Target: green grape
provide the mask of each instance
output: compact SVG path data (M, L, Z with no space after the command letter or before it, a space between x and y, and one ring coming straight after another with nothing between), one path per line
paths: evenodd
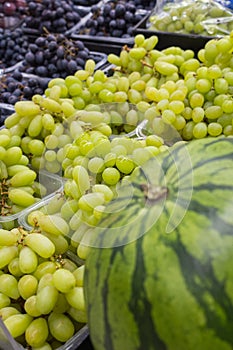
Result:
M212 123L208 124L207 129L209 135L212 136L218 136L222 133L223 129L222 125L218 124L220 123L210 122Z
M54 119L51 114L47 113L44 113L42 116L42 121L41 119L42 125L42 127L47 130L52 131L54 127L55 124Z
M182 138L185 140L189 140L193 139L193 130L195 123L192 121L188 121L184 127L182 131Z
M202 107L204 103L204 97L201 93L197 92L194 92L189 99L190 106L193 108L198 107Z
M4 147L0 146L0 160L3 160L5 157L6 149Z
M69 232L69 227L66 221L62 218L55 214L51 215L43 215L39 217L38 218L38 223L41 230L55 235L59 235L61 234L65 236L67 236Z
M53 281L54 285L57 289L59 291L63 293L68 293L71 289L75 287L76 283L75 277L74 277L73 273L68 270L62 268L56 270L53 275Z
M17 300L20 296L18 289L18 283L17 279L13 276L9 274L5 273L4 273L0 275L0 293L6 294L5 295L9 298ZM5 306L7 306L6 304Z
M167 76L167 75L171 75L178 72L178 67L173 64L168 62L158 61L158 60L154 62L154 69L161 74Z
M7 318L4 322L5 325L12 337L15 338L19 337L19 336L24 334L28 326L29 326L33 319L30 315L26 314L16 314Z
M214 84L214 88L217 94L226 94L228 92L228 88L229 86L227 80L223 78L217 78L216 80L215 78Z
M8 296L4 293L0 292L0 309L5 308L3 307L8 307L11 303L10 297Z
M193 107L192 116L192 120L196 123L200 122L204 119L205 113L204 109L201 107L195 107L194 109Z
M223 113L223 111L221 107L219 106L213 106L215 105L211 106L205 109L205 117L210 120L219 118Z
M169 124L173 124L171 123L175 122L176 118L176 115L172 110L168 109L164 109L166 110L162 111L162 119L165 123Z
M233 135L233 126L231 125L226 125L223 129L223 133L225 136L229 136Z
M69 225L71 229L72 230L74 231L78 229L82 222L82 211L80 210L78 210L74 213L73 214L71 218L70 217Z
M38 115L40 112L40 107L32 101L19 101L15 103L14 107L16 112L20 117L24 117L25 115L29 117Z
M69 245L67 240L64 236L60 235L56 235L45 232L43 232L43 236L44 235L53 243L55 247L55 251L54 254L58 255L63 254L68 251Z
M12 135L11 138L10 142L7 146L7 148L10 148L16 146L20 146L21 144L21 137L18 135Z
M39 311L42 314L50 314L54 308L54 307L56 304L58 297L58 290L52 285L46 285L39 290L36 296L36 306Z
M110 152L106 154L104 158L104 161L105 167L114 167L116 161L117 155L115 153L111 152Z
M14 307L10 306L8 306L0 308L0 316L3 321L9 317L13 315L21 313L19 311L19 310Z
M8 265L8 270L10 274L18 278L19 276L20 278L23 274L24 273L20 270L19 263L19 258L17 257L13 259L12 259L10 263Z
M56 149L58 146L59 140L57 136L52 134L51 134L47 136L46 136L44 140L45 145L47 149Z
M216 95L213 101L214 105L216 105L222 107L222 106L225 101L229 101L229 96L226 94L218 94L220 95Z
M126 147L120 144L113 146L112 144L112 148L111 152L112 154L116 154L116 156L123 155L127 155L128 152L127 151Z
M103 158L98 157L94 157L90 159L88 163L88 169L91 173L95 174L102 173L105 167L104 165L104 161Z
M102 135L101 137L96 137L98 138L94 141L95 155L102 158L111 151L111 144L109 140Z
M70 199L69 197L69 199L65 201L65 202L60 209L60 213L63 219L67 220L66 221L70 220L70 219L73 215L77 211L79 207L78 205L78 201L75 199Z
M69 307L69 305L66 299L65 294L59 293L57 302L54 307L53 312L58 313L66 313L68 311Z
M73 274L75 278L76 282L76 286L81 287L83 287L84 283L84 279L85 265L80 265L82 266L77 267L77 269L73 271Z
M212 87L212 84L210 80L206 78L200 78L202 79L198 79L195 86L198 91L203 94L204 94L210 91Z
M113 191L107 186L103 184L96 184L92 186L92 192L95 193L95 192L98 193L102 193L104 196L105 201L107 202L113 199L114 195Z
M61 113L62 111L61 104L56 101L50 98L46 97L47 98L43 98L40 102L40 106L44 109L45 109L46 113Z
M105 103L109 103L113 102L114 98L114 96L113 92L112 92L107 89L102 88L99 92L98 95L99 99Z
M67 341L74 335L75 329L73 324L69 317L63 314L59 313L52 312L49 316L48 319L49 330L52 336L56 339L62 342L66 342Z
M67 312L68 312L69 316L74 320L77 322L82 323L87 323L87 315L86 311L78 310L72 307L70 307Z
M66 298L69 304L73 307L79 310L81 310L85 311L85 307L84 294L83 288L77 286L73 288L67 293L66 294Z
M121 155L117 157L116 162L116 166L119 171L124 174L130 174L133 170L135 166L135 165L132 159L123 155Z
M10 166L17 164L19 164L19 162L22 156L22 149L20 147L16 146L6 149L5 156L3 160L5 164L7 167Z
M19 233L14 231L14 230L11 231L0 228L0 247L3 246L11 246L15 244L17 242L20 237Z
M18 254L18 248L16 246L12 245L13 246L0 246L0 269L1 269L8 265Z
M33 273L33 277L34 276L39 280L46 274L51 273L49 274L53 274L56 270L56 263L53 261L44 261L39 264L36 269Z
M76 110L72 105L71 103L67 102L62 102L61 105L62 110L64 114L64 116L68 118L74 115L76 111Z
M208 68L208 77L211 79L216 79L222 77L222 71L220 67L216 64L214 64L209 67Z
M29 169L18 172L14 175L12 177L10 180L10 182L11 186L16 187L27 186L33 183L33 182L36 178L37 175L35 171ZM20 169L22 170L22 166Z
M20 122L21 116L17 113L13 113L5 119L4 124L7 129L9 129L16 125Z
M105 168L102 174L103 181L108 185L115 185L119 182L120 178L120 173L116 168L112 167L107 167L109 168ZM101 204L100 202L99 204Z
M29 274L34 272L36 269L38 265L38 259L37 255L30 247L24 246L23 246L20 251L19 254L19 267L21 271L25 274Z
M233 113L233 100L231 99L227 99L223 101L222 106L221 106L224 113Z
M82 196L79 200L79 208L84 211L92 211L97 205L101 205L104 204L105 200L104 195L105 194L98 192L94 193L88 193Z
M232 86L233 84L233 72L231 71L226 71L228 72L224 72L224 77L228 84Z
M175 128L175 129L179 131L183 130L184 126L186 125L186 121L184 117L181 115L177 115L176 118L175 123L174 121L173 125Z
M220 38L217 42L216 40L216 45L219 52L223 53L228 52L231 50L232 50L232 42L230 38L231 37L224 36L226 37Z
M27 344L28 344L33 347L37 347L43 346L48 337L49 333L48 325L46 319L42 317L33 320L27 328L25 332L25 337Z
M174 100L170 102L168 108L176 114L178 114L182 113L185 107L184 103L182 101L178 100Z
M26 299L26 300L24 304L24 308L27 314L33 317L37 317L41 316L42 313L37 309L36 305L37 297L36 295L33 295Z
M47 237L42 234L38 233L29 233L24 239L24 243L40 256L44 258L50 258L55 252L55 247L53 243Z
M206 123L202 122L200 122L196 124L193 128L193 136L198 139L206 137L207 133L207 127Z
M10 143L11 137L9 135L3 134L1 135L0 136L0 146L4 148L6 148Z
M13 188L9 190L8 196L9 198L13 203L22 207L28 207L35 203L36 201L35 197L22 189L18 188Z
M28 135L33 138L38 136L41 133L42 129L42 116L43 115L39 114L33 118L30 123L27 129Z
M37 289L38 285L38 281L37 278L32 275L23 275L18 281L18 290L21 297L26 300L27 299L31 296L35 294L36 294Z
M64 155L66 158L73 159L78 156L79 156L80 152L80 148L77 145L73 144L67 144L66 146L65 144L64 151Z
M56 157L56 152L52 150L47 150L49 151L45 151L44 156L45 160L49 162L52 162L56 160L57 156Z

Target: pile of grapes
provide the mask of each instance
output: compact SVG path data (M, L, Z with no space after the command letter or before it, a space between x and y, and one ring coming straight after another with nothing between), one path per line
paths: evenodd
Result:
M43 94L43 92L46 88L48 83L48 79L42 79L38 77L27 76L23 74L17 70L12 73L5 74L0 77L0 92L1 90L0 98L0 102L9 104L14 105L17 101L22 100L26 100L31 99L33 95L38 94Z
M160 8L155 7L154 13L149 17L147 29L152 30L166 32L175 32L189 34L195 34L211 36L219 35L220 36L228 34L232 31L233 28L232 11L217 1L208 2L200 1L181 1L177 7L177 4L171 1L165 4L164 7Z
M113 1L109 1L104 4L100 7L97 5L92 5L91 10L92 16L87 20L85 24L79 28L79 34L94 36L107 36L123 38L132 37L133 33L133 27L143 18L144 14L137 13L137 8L133 1L128 1L122 0L117 2Z
M24 34L22 29L18 28L13 31L9 29L1 29L0 27L0 70L6 68L11 67L23 60L28 50L29 43L28 41L28 37Z
M51 77L49 78L59 77L63 78L70 74L74 74L78 70L83 68L87 59L93 58L96 62L100 61L103 57L96 55L92 55L82 41L69 39L63 34L48 34L37 37L34 42L29 44L29 47L22 65L20 68L21 71L30 74L34 74L43 77Z
M42 34L44 33L44 29L51 33L64 33L71 28L80 21L80 15L75 11L73 2L70 0L27 0L27 12L24 23L26 29L32 29Z

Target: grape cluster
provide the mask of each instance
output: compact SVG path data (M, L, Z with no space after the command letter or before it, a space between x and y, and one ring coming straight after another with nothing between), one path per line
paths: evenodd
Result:
M18 28L13 31L9 29L0 29L0 69L2 69L13 66L24 59L26 52L27 54L29 44L28 42L28 38L23 32L21 28Z
M14 214L36 203L42 193L46 195L46 189L39 185L36 172L30 169L28 165L29 161L28 157L24 155L20 146L21 140L19 136L12 137L11 133L6 129L0 129L0 185L1 217L5 217ZM2 223L2 226L7 225L8 228L14 226L14 219L13 222L6 220L7 221Z
M87 34L91 36L109 36L123 38L131 37L133 34L133 26L137 23L142 19L143 15L136 12L136 5L131 1L126 1L122 0L117 2L113 1L109 1L101 7L97 5L93 5L91 9L92 14L90 18L86 22L84 26L79 29L79 34Z
M94 58L97 63L102 57L93 56L82 41L69 39L64 34L49 34L47 35L37 37L35 41L29 45L29 49L25 56L22 67L19 67L21 71L31 74L35 74L41 77L48 77L52 78L57 77L66 77L67 75L74 74L78 70L83 68L87 59Z
M13 73L5 74L0 77L0 102L9 104L14 105L17 101L22 100L26 100L31 99L34 94L43 94L43 91L47 88L48 80L36 77L30 76L26 76L17 70L16 69Z
M86 323L86 314L84 302L83 283L84 266L79 266L75 260L75 256L67 253L69 243L62 233L55 233L53 223L48 221L48 216L39 218L44 229L43 233L38 232L38 228L29 232L20 227L10 230L0 229L0 316L10 334L26 348L38 348L55 349L61 346L73 336L76 331Z
M153 30L167 32L175 32L189 34L195 34L213 36L219 35L220 36L229 34L233 28L232 11L227 8L216 1L215 2L191 1L183 1L178 5L172 2L165 4L162 10L159 8L155 8L155 13L152 13L148 21L148 29Z
M51 33L64 33L71 28L80 21L80 16L75 10L73 6L73 2L70 0L27 0L27 15L24 22L26 29L32 29L37 31L40 33L44 33L44 29Z

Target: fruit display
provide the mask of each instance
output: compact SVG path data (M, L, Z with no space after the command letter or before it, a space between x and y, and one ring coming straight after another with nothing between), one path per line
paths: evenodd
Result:
M162 5L158 5L152 12L148 20L147 27L150 30L190 34L194 34L212 36L220 36L228 34L232 31L233 27L232 15L232 11L219 2L217 1L212 1L208 2L201 0L196 1L188 0L182 1L165 1Z
M167 349L203 349L231 350L233 345L233 324L231 314L233 305L232 274L233 220L230 214L233 209L232 163L233 137L228 138L208 138L187 143L177 143L166 152L150 160L134 174L128 183L120 189L118 199L106 208L106 214L98 228L94 229L91 242L92 248L85 265L85 293L88 310L88 322L94 349Z
M107 50L107 59L103 67L99 64L104 56L87 49L84 41L70 37L64 27L62 32L46 27L46 13L61 10L60 19L70 12L70 1L26 1L35 17L45 19L36 36L28 35L24 25L18 32L26 36L25 51L19 50L17 56L23 55L22 61L14 67L6 67L7 58L0 73L0 107L4 112L4 102L10 106L0 128L0 318L12 338L25 349L65 349L76 350L79 346L78 337L88 325L94 350L143 349L184 350L233 350L231 313L233 306L231 262L232 258L232 212L233 92L233 32L210 40L196 53L189 47L172 46L158 50L158 36L134 35L132 45L123 45L117 54ZM91 4L90 18L96 11L96 22L103 8L114 16L132 11L134 18L143 6L142 1L108 2ZM15 31L9 31L7 40L3 41L2 58L11 47L4 46ZM144 3L144 8L152 5L149 1Z

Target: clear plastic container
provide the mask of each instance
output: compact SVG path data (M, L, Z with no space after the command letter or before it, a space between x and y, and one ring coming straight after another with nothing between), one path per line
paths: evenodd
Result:
M45 195L41 194L41 199L36 203L24 209L18 213L11 215L0 216L0 226L4 227L4 224L8 224L12 222L17 223L19 217L27 213L29 209L32 209L37 207L41 203L45 200L49 200L53 197L55 193L64 191L63 190L63 188L64 180L60 177L56 175L46 172L48 171L41 170L38 175L38 179L37 180L40 184L46 188L46 193Z

